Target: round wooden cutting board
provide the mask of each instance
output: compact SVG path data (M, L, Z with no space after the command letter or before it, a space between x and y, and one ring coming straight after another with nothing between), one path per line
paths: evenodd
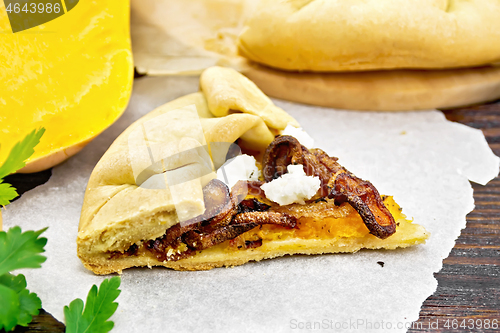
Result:
M440 70L399 70L364 72L320 73L302 73L286 72L273 69L256 64L252 65L242 73L256 83L259 88L269 96L300 103L344 109L383 111L403 111L458 107L491 101L500 98L500 66L494 67L490 66L475 68Z

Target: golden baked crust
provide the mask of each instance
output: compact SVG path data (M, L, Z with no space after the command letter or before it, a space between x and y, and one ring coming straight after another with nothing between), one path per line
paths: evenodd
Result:
M470 1L448 0L370 0L366 1L294 0L264 0L248 20L238 40L240 53L251 60L273 67L286 70L315 71L341 71L410 68L430 68L434 69L477 66L500 61L500 3L495 0L476 0Z
M282 71L259 65L254 64L242 72L254 82L269 96L295 102L341 109L376 111L405 111L450 108L492 101L500 98L500 66L487 66L476 68L468 68L441 70L397 70L354 72L322 73L303 73Z
M163 266L175 269L194 270L225 266L236 266L252 260L256 261L291 254L312 254L342 252L354 252L364 248L372 249L405 247L424 242L428 235L423 227L413 224L400 214L400 209L393 201L386 199L385 205L396 219L398 232L387 239L382 240L372 235L359 214L346 202L337 207L333 200L316 201L295 210L294 205L276 207L276 211L283 209L305 228L275 230L267 225L251 229L236 238L196 252L192 256L175 261L164 260L151 251L151 242L161 237L186 214L195 217L205 212L204 194L199 190L215 175L207 174L181 184L185 191L173 195L172 183L165 189L154 189L143 186L149 179L175 171L177 175L191 173L203 150L195 150L214 143L231 143L237 140L246 147L258 151L277 141L274 136L289 123L297 124L296 120L277 107L248 80L234 70L223 68L211 68L201 76L202 92L185 96L157 108L127 128L114 142L95 167L88 182L83 205L77 240L77 252L85 267L97 274L106 274L137 266ZM173 153L165 158L159 155L162 162L160 169L149 168L150 157L158 153L155 143L169 143L161 148ZM245 243L255 233L261 234L262 245L256 248L238 247L237 241ZM151 153L144 156L135 148L140 142L135 135L147 130L145 144ZM197 140L192 117L194 111L205 138ZM312 237L303 231L314 230L322 225L328 233L317 230ZM179 248L168 248L169 253L161 256L169 258ZM190 154L177 155L186 148L193 148ZM149 172L147 180L140 180L145 170ZM216 82L221 89L215 89L207 83ZM215 117L213 109L225 114L221 117ZM137 165L145 167L137 172Z

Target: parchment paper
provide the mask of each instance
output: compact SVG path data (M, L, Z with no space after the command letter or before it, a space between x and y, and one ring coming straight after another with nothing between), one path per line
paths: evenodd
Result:
M252 0L131 0L131 36L133 48L134 64L139 73L146 73L150 75L186 75L199 74L205 69L214 65L229 66L239 70L246 68L247 60L237 54L236 40L242 29L246 17L253 11L257 1Z
M314 138L317 146L340 158L340 163L360 177L372 181L381 193L393 195L405 213L432 233L427 244L401 250L381 251L364 250L354 254L285 257L236 267L196 272L178 272L162 268L129 269L123 272L118 310L112 318L115 322L115 332L156 332L165 331L198 332L222 331L237 332L281 332L310 327L344 332L369 330L404 332L411 322L417 319L422 302L435 291L437 283L432 274L440 269L466 222L465 217L474 207L470 180L484 184L498 174L500 160L493 155L480 131L447 121L440 111L393 113L374 113L333 110L276 101L277 105L291 113ZM92 169L114 138L131 123L157 106L198 89L197 78L148 77L136 80L129 107L121 119L80 153L55 169L48 183L24 194L22 198L10 205L4 215L4 229L19 224L24 230L50 227L43 235L49 239L46 248L47 260L41 269L21 271L26 275L29 289L39 294L45 309L63 322L63 307L76 297L84 299L92 284L101 282L105 277L95 276L83 267L76 255L76 236L85 187ZM386 263L382 268L377 261Z

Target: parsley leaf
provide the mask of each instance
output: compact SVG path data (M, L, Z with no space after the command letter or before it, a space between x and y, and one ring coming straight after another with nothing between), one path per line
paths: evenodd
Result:
M31 321L33 315L37 315L38 311L41 307L41 302L35 293L31 293L26 288L26 280L24 275L20 274L16 276L7 272L17 269L24 268L37 268L47 259L41 254L48 239L39 237L46 229L38 231L27 231L22 233L20 227L13 227L6 232L0 231L0 329L4 328L8 332L18 325L27 326Z
M0 231L0 275L2 275L13 270L24 268L37 268L41 267L41 263L45 262L46 258L38 253L44 252L44 247L47 242L47 238L39 238L40 234L46 230L46 228L38 231L27 231L21 234L21 228L17 226L9 229L8 232Z
M0 285L0 329L4 328L7 332L11 330L17 325L17 320L21 312L20 307L18 294L13 290L1 284Z
M10 305L15 307L9 310L14 313L12 313L6 326L6 330L12 329L15 325L27 326L32 320L32 316L38 314L41 307L41 301L35 293L30 293L30 291L26 289L26 281L24 275L20 274L16 276L8 273L0 276L0 286L6 287L17 294L17 302L15 301ZM4 291L5 295L12 295L12 293ZM2 294L2 291L0 291L0 298ZM0 319L0 329L2 324ZM12 321L14 326L11 326Z
M9 184L3 183L3 178L8 175L22 168L26 165L25 161L34 153L34 148L39 142L41 137L45 131L44 127L37 130L34 130L30 133L21 141L17 142L10 152L6 160L0 168L0 206L4 206L10 203L11 200L18 196L16 189Z
M0 179L2 179L6 176L17 171L22 168L26 165L25 161L34 153L34 148L39 142L41 137L46 130L43 128L33 130L31 133L30 133L21 141L16 143L12 149L4 163L0 168Z
M8 287L17 293L18 293L25 289L27 285L26 282L24 275L20 274L16 276L9 273L5 274L0 276L0 285L4 285L4 286Z
M32 316L39 314L39 309L41 309L42 305L41 301L38 297L36 293L31 293L29 290L25 289L18 294L19 298L20 306L20 313L18 321L18 325L24 326L26 327L32 320Z
M10 201L17 197L18 195L16 189L9 184L5 183L2 183L3 179L0 179L0 206L4 206L10 203Z
M66 333L105 333L110 331L113 327L114 323L108 320L114 313L118 307L118 303L114 302L120 293L119 287L121 282L120 277L112 277L114 278L104 280L98 289L94 284L88 294L85 307L81 299L74 300L69 305L64 307L64 311L66 322Z
M72 301L69 306L64 306L64 311L66 326L65 333L74 333L83 331L83 329L88 327L90 323L86 318L82 318L82 314L84 306L84 302L79 298Z
M21 313L21 310L19 306L19 297L15 291L5 286L0 284L0 329L4 328L7 331L9 331L16 327L17 319Z

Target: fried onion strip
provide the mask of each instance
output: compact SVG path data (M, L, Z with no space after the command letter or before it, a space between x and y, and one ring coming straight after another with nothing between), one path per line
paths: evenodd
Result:
M247 212L236 215L232 220L230 225L215 229L210 233L205 233L202 231L196 230L192 230L186 233L182 237L184 242L190 249L197 250L202 250L214 246L227 240L235 238L243 233L252 229L259 225L266 224L274 224L283 226L289 228L294 228L296 225L296 219L293 217L283 213L273 212Z
M370 183L354 176L337 162L337 158L328 156L322 149L308 149L300 144L296 138L289 136L278 136L268 147L265 152L263 161L264 177L267 182L279 177L287 171L287 166L291 164L303 164L304 172L309 176L319 177L321 184L317 194L311 199L316 200L323 197L333 198L338 203L348 202L361 216L370 233L381 239L386 238L393 234L396 229L394 218L384 204L376 188Z
M358 211L362 218L365 224L372 234L379 238L383 239L388 237L396 231L396 226L393 216L384 204L377 190L370 182L362 180L350 174L343 172L336 176L333 180L332 190L329 195L329 198L333 198L337 202L341 203L346 201Z

